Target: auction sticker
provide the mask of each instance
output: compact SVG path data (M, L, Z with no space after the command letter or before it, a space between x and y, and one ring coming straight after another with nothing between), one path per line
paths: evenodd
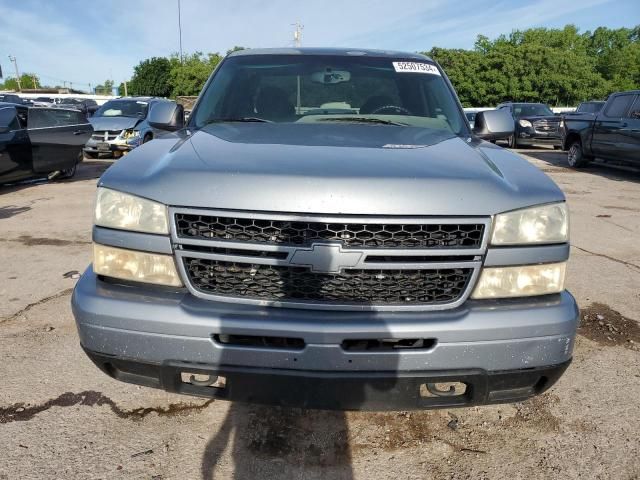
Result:
M436 75L440 75L439 71L435 65L427 63L409 62L392 62L396 72L407 73L419 73Z

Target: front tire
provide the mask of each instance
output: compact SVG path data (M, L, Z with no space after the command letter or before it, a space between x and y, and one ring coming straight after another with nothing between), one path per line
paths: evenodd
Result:
M508 148L512 149L516 149L518 148L518 144L516 136L515 135L511 135L508 139Z
M580 140L575 140L569 148L567 155L567 160L570 167L578 169L578 168L582 168L588 164L591 158L585 156L583 152L582 147Z

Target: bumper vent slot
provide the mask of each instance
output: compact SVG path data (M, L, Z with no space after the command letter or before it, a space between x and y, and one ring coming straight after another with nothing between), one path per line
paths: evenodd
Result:
M437 340L430 338L425 339L421 338L409 338L405 339L348 339L343 341L341 345L343 350L350 352L386 352L402 350L429 350L436 346Z
M239 335L221 334L217 334L212 337L219 344L230 346L262 348L276 349L301 350L305 348L305 341L300 338L284 337L262 336Z

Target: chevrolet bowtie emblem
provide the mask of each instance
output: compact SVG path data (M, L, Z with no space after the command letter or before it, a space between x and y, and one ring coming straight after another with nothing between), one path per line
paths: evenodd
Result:
M344 251L340 245L322 244L313 244L309 249L297 249L292 256L290 261L290 265L306 266L310 267L313 272L332 273L338 273L344 268L352 268L358 265L363 253L356 251Z

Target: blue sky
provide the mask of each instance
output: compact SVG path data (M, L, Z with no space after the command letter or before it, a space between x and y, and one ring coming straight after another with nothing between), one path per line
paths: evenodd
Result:
M262 47L292 45L293 23L299 20L304 26L302 46L341 46L423 51L435 46L454 48L471 48L478 33L492 37L518 29L533 27L560 27L572 22L583 31L602 26L615 28L640 24L640 0L533 0L529 1L361 0L182 0L183 51L224 52L235 45ZM113 0L109 1L69 0L0 0L0 64L5 75L14 72L7 55L16 56L20 71L36 72L48 85L70 80L78 87L87 88L89 82L95 85L111 77L117 84L131 76L133 67L142 59L154 56L168 55L178 50L177 15L177 0Z

